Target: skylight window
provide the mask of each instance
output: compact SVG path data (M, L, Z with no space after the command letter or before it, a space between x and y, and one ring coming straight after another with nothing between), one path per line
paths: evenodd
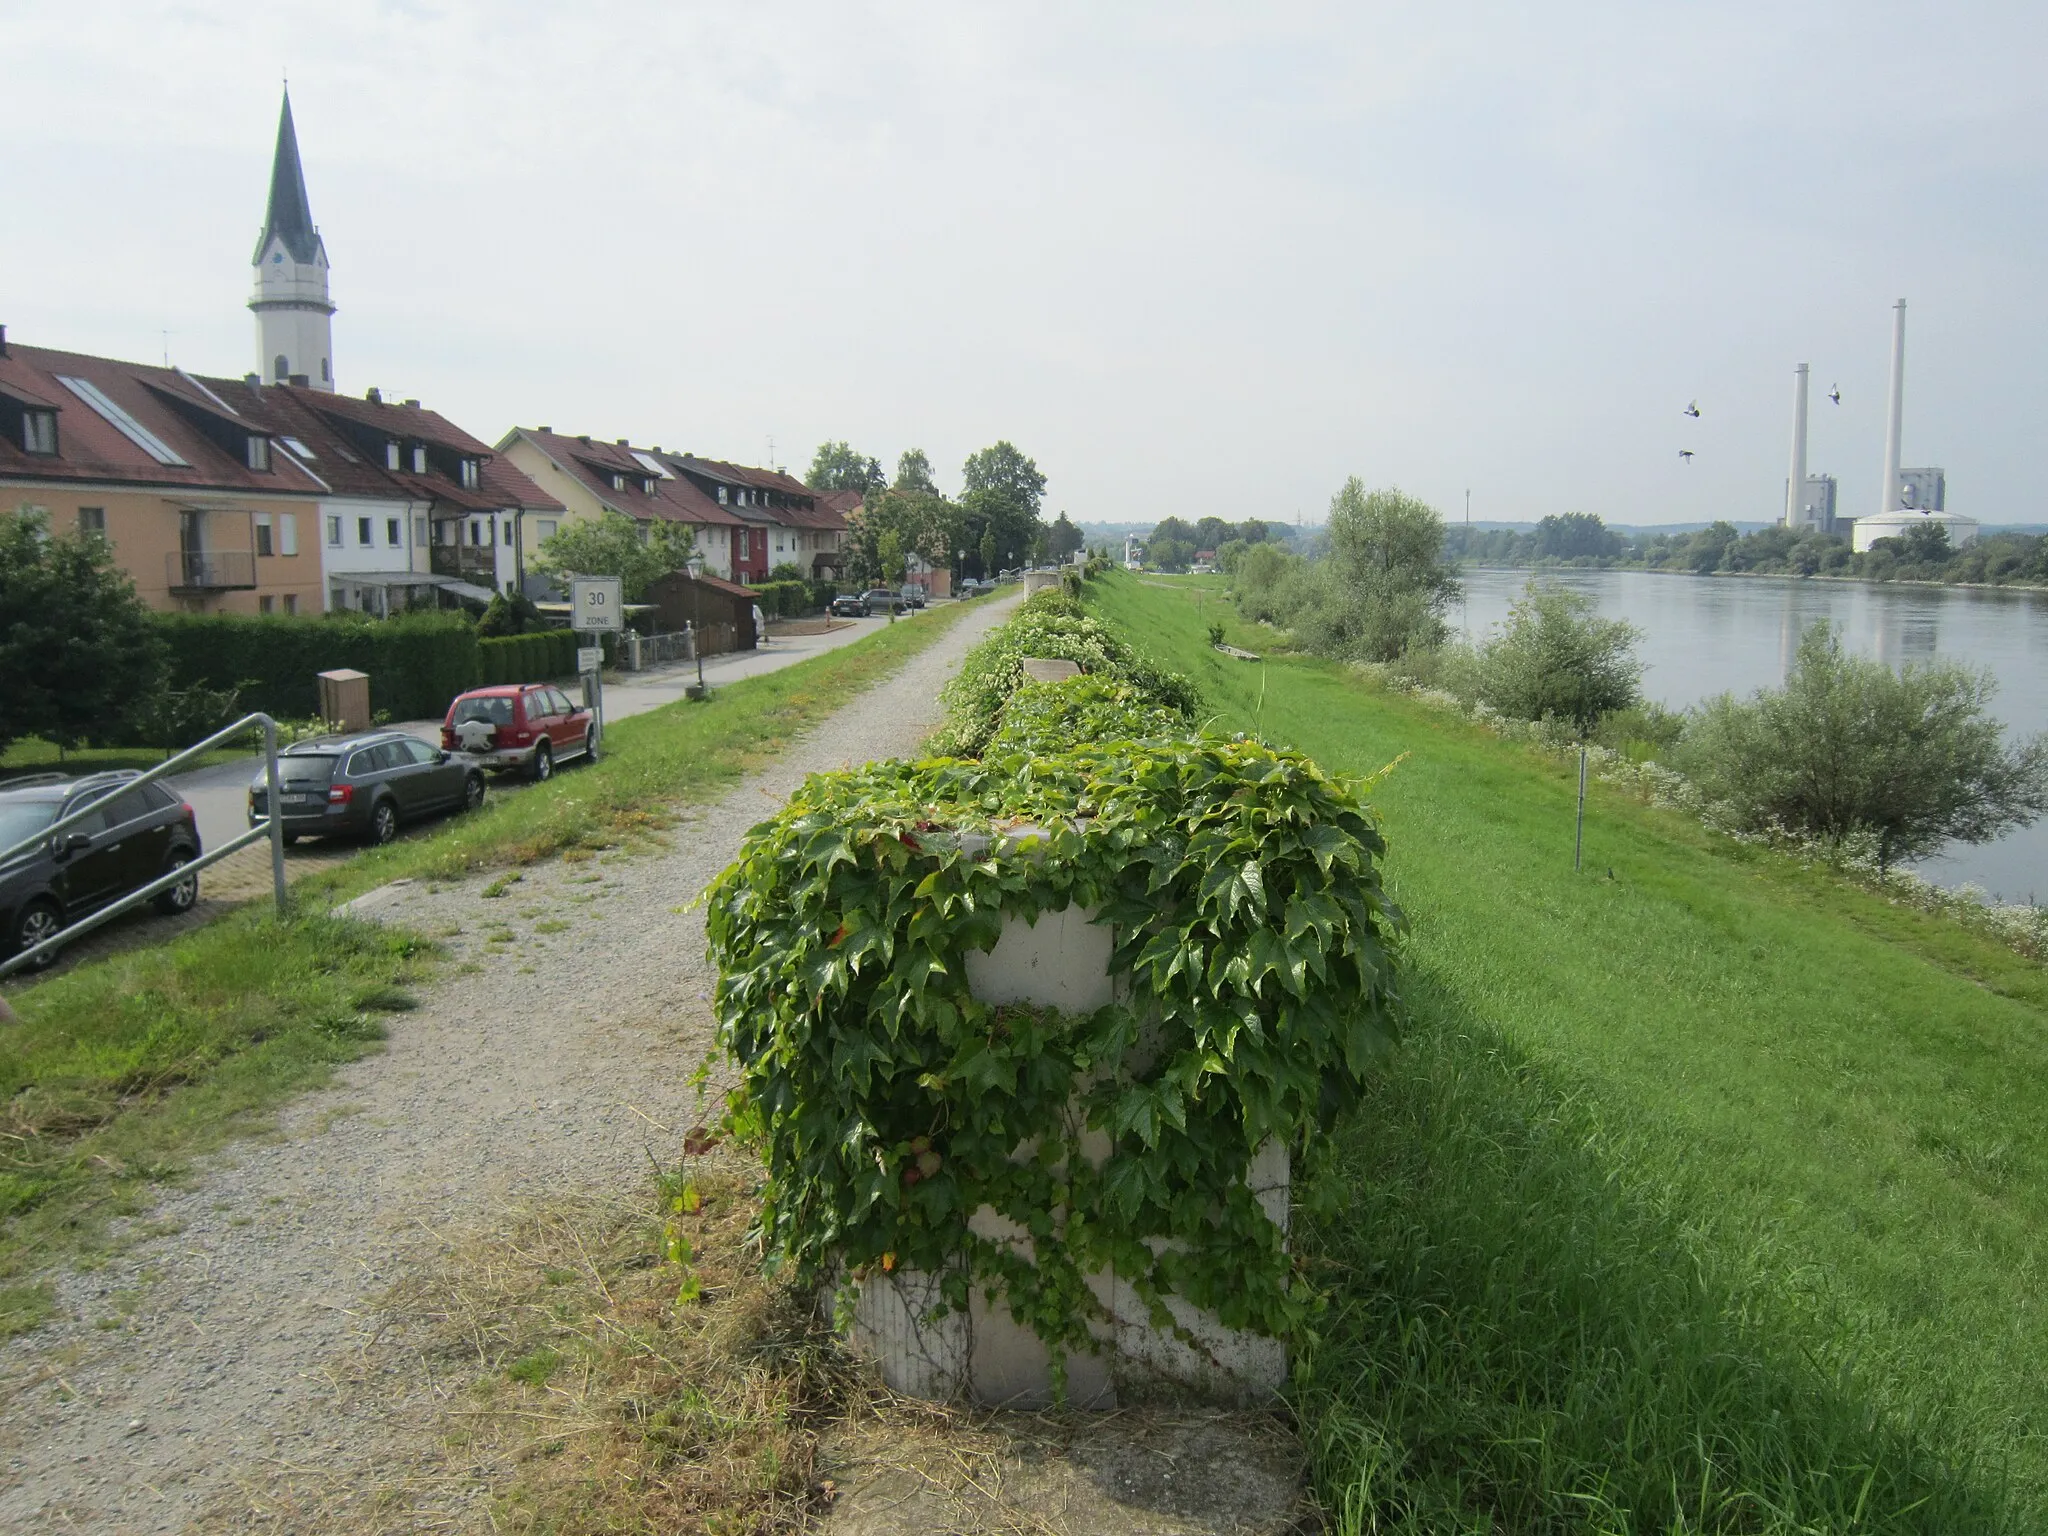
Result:
M642 466L660 479L672 478L671 474L661 463L650 454L636 450L631 450L631 456Z
M313 460L318 456L301 440L294 436L286 435L281 440L285 445L295 456L307 460Z
M57 374L58 381L158 463L169 466L189 466L189 463L89 380Z

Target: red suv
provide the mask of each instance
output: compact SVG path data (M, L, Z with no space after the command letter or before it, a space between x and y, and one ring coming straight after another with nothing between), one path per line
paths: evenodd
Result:
M595 762L599 753L599 729L591 711L575 703L559 688L545 684L493 686L465 692L453 701L442 724L442 743L445 750L465 752L486 768L501 771L518 769L536 780L548 780L558 762L580 756Z

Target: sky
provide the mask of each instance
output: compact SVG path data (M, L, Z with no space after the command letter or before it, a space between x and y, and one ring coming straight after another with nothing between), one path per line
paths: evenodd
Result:
M950 491L968 452L1008 438L1048 475L1046 507L1083 521L1252 516L1317 523L1347 475L1420 494L1453 519L1526 519L1577 509L1625 523L1772 519L1782 510L1794 364L1813 365L1811 469L1839 476L1844 513L1877 511L1892 302L1909 300L1903 462L1947 469L1949 506L1992 523L2048 519L2035 438L2048 387L2047 7L2036 4L1755 3L1241 4L473 3L0 0L11 123L0 175L0 319L14 340L239 376L258 364L247 299L286 71L314 210L331 258L339 386L418 398L490 442L521 423L804 469L819 441L844 438L883 461L922 446Z

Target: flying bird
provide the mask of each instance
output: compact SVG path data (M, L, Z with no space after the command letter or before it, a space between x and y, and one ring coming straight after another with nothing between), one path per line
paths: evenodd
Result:
M1831 388L1829 398L1838 406L1841 399L1841 394L1838 383Z
M1699 418L1701 414L1696 398L1685 409L1683 414L1695 418Z
M1681 460L1689 461L1694 455L1694 450L1681 449L1677 451Z

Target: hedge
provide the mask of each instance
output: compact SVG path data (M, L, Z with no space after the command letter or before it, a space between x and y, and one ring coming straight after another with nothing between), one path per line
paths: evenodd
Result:
M153 617L168 652L167 689L241 689L239 707L283 718L305 718L319 714L317 673L349 667L369 675L372 710L398 720L441 717L454 696L485 681L516 682L562 677L574 672L575 637L564 631L480 641L468 616L450 612L403 614L382 620L339 615L322 617L162 614Z
M816 606L813 583L799 580L767 581L751 589L754 600L767 618L791 618L803 616L813 611Z
M990 756L1006 752L1065 752L1079 743L1142 739L1186 734L1192 722L1184 711L1157 703L1131 684L1086 675L1056 682L1027 682L1012 695L1001 710L1000 723L984 752Z

